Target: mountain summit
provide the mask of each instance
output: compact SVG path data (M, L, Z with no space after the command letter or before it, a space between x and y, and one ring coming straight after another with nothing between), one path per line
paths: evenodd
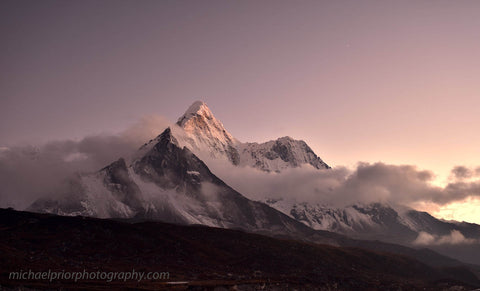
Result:
M229 132L225 129L223 125L219 120L215 118L213 114L204 101L195 101L177 121L177 125L183 128L186 135L185 144L196 153L208 152L211 157L218 158L225 158L235 165L239 164L239 156L236 147L237 142Z

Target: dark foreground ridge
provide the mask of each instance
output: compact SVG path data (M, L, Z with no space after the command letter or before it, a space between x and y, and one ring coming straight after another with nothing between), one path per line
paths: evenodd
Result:
M0 265L1 271L0 288L16 288L21 286L33 289L75 289L90 290L128 288L147 290L170 289L182 290L187 289L203 290L207 288L223 286L229 288L235 286L241 290L263 286L268 290L284 290L293 288L325 290L398 289L408 289L447 290L453 286L463 286L467 290L480 285L474 274L463 268L440 269L429 266L409 257L354 248L343 248L269 237L240 231L202 226L186 226L157 222L129 223L111 220L81 217L68 217L17 211L9 209L0 209ZM169 280L145 281L116 281L109 283L105 281L58 281L12 280L8 278L10 271L29 270L35 271L62 270L69 271L95 270L127 272L133 269L137 271L170 272ZM170 282L183 282L175 286Z

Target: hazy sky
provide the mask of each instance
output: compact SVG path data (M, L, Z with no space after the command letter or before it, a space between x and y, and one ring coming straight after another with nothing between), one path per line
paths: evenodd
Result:
M0 6L0 146L11 146L22 142L35 143L56 139L79 138L89 134L120 131L145 115L160 114L173 121L195 100L203 99L232 134L242 141L262 141L286 135L305 140L330 165L353 165L359 161L417 165L422 169L434 170L443 180L455 165L480 166L480 3L472 1L147 1L2 1Z

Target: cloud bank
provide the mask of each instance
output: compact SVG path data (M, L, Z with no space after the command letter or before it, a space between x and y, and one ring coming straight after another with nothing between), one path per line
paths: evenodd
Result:
M216 173L230 185L251 199L260 200L271 198L276 199L288 197L299 202L309 202L334 205L339 207L357 203L383 202L395 205L410 205L420 202L429 202L438 205L443 205L453 202L463 200L468 197L480 197L480 183L476 181L465 182L461 181L456 181L449 184L444 188L436 186L431 183L435 176L433 172L419 169L415 166L409 165L391 165L383 163L359 163L355 169L348 169L344 167L339 167L328 170L317 170L308 166L286 170L280 173L268 173L250 168L240 168L212 161L206 164L211 165L212 171Z
M88 136L78 141L68 140L49 142L40 146L25 145L8 148L2 147L0 151L0 207L13 207L19 209L27 208L35 199L63 192L68 185L68 180L80 173L97 171L121 157L127 158L144 143L157 135L170 124L163 116L146 116L126 130L117 134Z

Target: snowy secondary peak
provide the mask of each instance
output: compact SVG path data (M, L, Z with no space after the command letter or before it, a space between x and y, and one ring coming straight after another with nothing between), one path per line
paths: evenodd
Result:
M319 157L312 150L303 140L296 140L288 136L285 136L274 140L259 144L257 143L246 143L242 144L238 147L241 159L240 160L240 165L255 167L268 172L272 171L279 172L285 169L299 167L305 164L309 164L317 169L329 169L330 167Z
M171 143L178 145L178 143L177 139L173 136L172 131L170 127L167 127L157 138L158 142L166 144Z
M182 148L178 141L176 137L174 135L171 128L169 127L166 129L146 147L142 152L142 149L139 153L139 154L148 155L153 152L166 151L171 152L174 148L178 147Z
M155 145L159 144L174 144L178 146L179 146L179 143L177 139L174 135L171 128L167 127L162 133L155 138L149 141L140 147L138 151L134 156L138 156L143 154L147 152L152 149Z

